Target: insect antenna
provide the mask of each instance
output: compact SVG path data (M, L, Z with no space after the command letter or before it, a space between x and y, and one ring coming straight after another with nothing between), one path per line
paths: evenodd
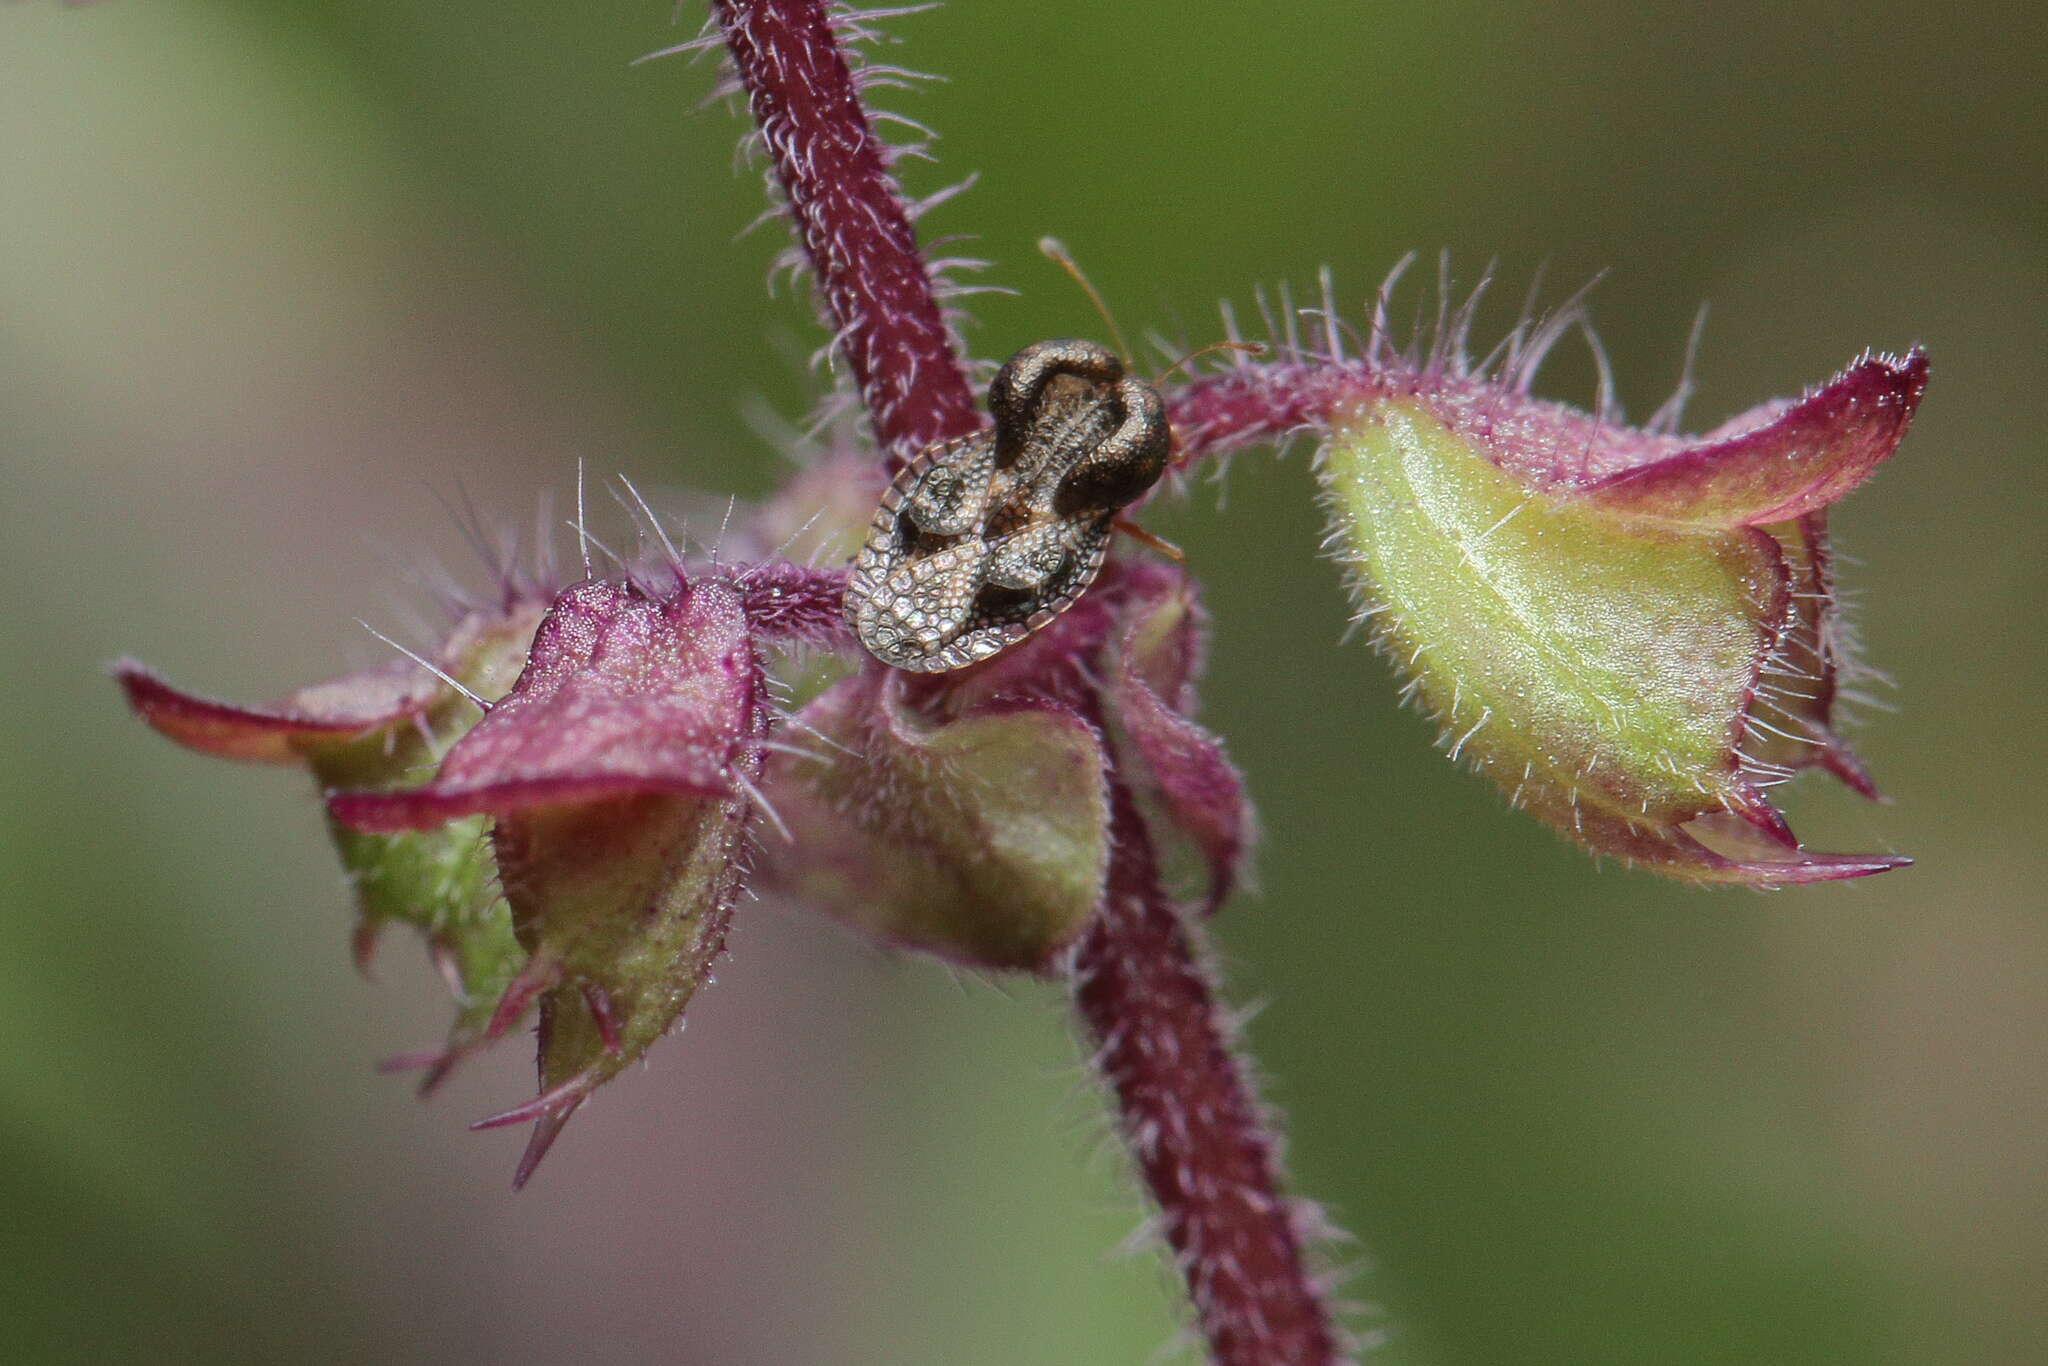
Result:
M1220 340L1205 345L1185 355L1157 375L1154 380L1155 384L1161 383L1170 375L1206 355L1220 351L1232 351L1260 357L1270 350L1266 343L1254 341Z
M1037 245L1042 254L1062 267L1087 295L1103 319L1120 355L1128 359L1136 357L1103 298L1062 242L1053 237L1047 236L1040 239Z
M1087 295L1104 321L1120 355L1132 362L1136 356L1102 296L1062 242L1048 235L1040 239L1038 245L1040 252L1062 267ZM1232 339L1208 344L1185 355L1154 377L1153 384L1163 382L1167 377L1205 355L1224 350L1240 352L1255 356L1266 354L1270 348L1264 343Z

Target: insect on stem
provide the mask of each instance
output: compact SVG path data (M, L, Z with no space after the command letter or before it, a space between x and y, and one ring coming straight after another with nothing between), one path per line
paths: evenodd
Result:
M933 444L909 461L883 496L847 583L846 618L863 644L884 663L915 672L943 672L979 662L1042 628L1076 601L1100 571L1118 515L1158 482L1171 453L1171 432L1158 391L1127 373L1122 357L1097 342L1068 339L1027 345L999 369L989 388L993 429L969 438Z

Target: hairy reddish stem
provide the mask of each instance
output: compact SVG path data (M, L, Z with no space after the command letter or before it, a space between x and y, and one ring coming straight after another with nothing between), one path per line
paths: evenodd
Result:
M823 4L815 0L715 0L714 10L790 209L793 224L838 329L837 345L848 362L880 442L897 452L974 431L982 423L935 297L931 276L887 164L885 146L875 135Z
M846 569L818 570L778 559L749 567L734 577L735 586L741 593L748 625L763 639L777 642L800 641L830 649L850 650L857 648L842 608L847 576Z
M1183 384L1168 394L1168 410L1178 443L1175 468L1185 468L1206 457L1219 456L1250 445L1281 439L1304 427L1325 425L1338 404L1362 402L1387 377L1367 362L1287 361L1268 363L1246 362Z
M1074 998L1098 1049L1098 1065L1116 1093L1124 1134L1164 1220L1164 1231L1188 1286L1214 1366L1328 1366L1347 1359L1323 1296L1307 1266L1296 1208L1281 1192L1276 1146L1231 1047L1193 935L1164 892L1150 835L1128 789L1112 778L1112 832L1115 843L1104 904L1079 946L1074 979Z
M1073 992L1120 1105L1123 1129L1156 1202L1216 1366L1332 1366L1344 1358L1330 1313L1308 1271L1294 1207L1280 1192L1276 1147L1231 1049L1191 935L1166 894L1149 832L1129 790L1111 780L1113 852L1105 899L1077 952ZM876 431L895 459L910 447L971 432L982 423L936 302L931 277L823 5L814 0L715 0L715 12L789 204L799 240L812 266ZM1258 438L1251 393L1235 406L1224 402L1197 455Z

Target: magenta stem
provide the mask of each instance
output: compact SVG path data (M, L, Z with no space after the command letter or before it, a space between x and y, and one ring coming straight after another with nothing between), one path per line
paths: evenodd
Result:
M1128 789L1111 779L1113 853L1105 899L1076 953L1074 996L1120 1107L1121 1125L1161 1216L1216 1366L1331 1366L1345 1359L1329 1310L1308 1268L1295 1206L1281 1194L1276 1146L1230 1046L1193 934L1165 893L1149 831ZM933 293L931 277L827 14L817 0L715 0L715 12L850 365L878 436L896 459L911 447L971 432L982 423ZM1197 420L1198 457L1250 442L1289 422L1284 392L1247 376L1226 394L1199 380L1182 391L1180 421Z
M852 74L819 0L715 0L715 13L790 210L793 225L839 331L837 339L881 443L894 454L976 430L982 424L934 293L930 273Z
M1164 894L1150 835L1128 790L1111 780L1113 850L1105 902L1078 948L1074 997L1097 1048L1098 1066L1116 1093L1123 1133L1163 1219L1163 1230L1187 1285L1214 1366L1327 1366L1347 1359L1320 1287L1308 1269L1297 1207L1282 1194L1276 1144L1235 1056L1192 927Z
M1270 362L1247 362L1178 386L1167 395L1169 414L1178 442L1176 469L1256 444L1281 440L1307 427L1326 427L1341 405L1361 403L1387 386L1386 375L1365 361L1286 360Z

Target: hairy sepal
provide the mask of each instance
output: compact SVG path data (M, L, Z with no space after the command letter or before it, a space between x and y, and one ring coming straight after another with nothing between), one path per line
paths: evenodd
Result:
M523 1182L574 1110L671 1027L721 951L740 874L741 852L766 713L760 664L739 585L714 578L657 595L632 583L584 582L560 593L539 629L518 684L447 755L433 781L401 792L336 792L328 805L338 821L367 832L430 829L479 817L490 817L496 867L525 963L497 997L485 1035L502 1036L535 1001L540 1007L540 1096L484 1123L538 1122L516 1180Z
M1792 578L1782 543L1769 529L1737 525L1680 525L1670 518L1622 515L1569 490L1545 490L1502 469L1477 440L1453 427L1421 398L1381 392L1339 413L1319 463L1337 550L1351 571L1384 649L1409 673L1417 700L1439 722L1451 754L1490 775L1520 805L1590 848L1688 880L1768 885L1863 875L1899 865L1895 858L1808 854L1764 797L1742 751L1767 668L1799 627Z
M1111 682L1105 693L1119 768L1135 798L1153 814L1150 822L1168 854L1183 845L1201 867L1203 888L1197 900L1205 912L1214 914L1241 880L1255 824L1243 782L1227 756L1221 739L1191 719L1204 660L1207 621L1194 580L1179 567L1146 563L1127 573L1117 632L1100 667Z
M891 945L918 949L970 967L1048 972L1079 936L1100 899L1110 844L1101 737L1073 709L1048 697L999 699L958 714L938 715L911 704L904 674L875 665L831 687L800 714L803 726L829 747L810 754L772 753L768 764L767 797L791 831L791 845L774 859L770 875L784 891Z
M1927 355L1917 348L1901 358L1866 356L1797 400L1767 404L1671 454L1606 476L1582 491L1587 502L1620 515L1704 528L1788 522L1820 511L1862 484L1897 448L1925 390L1929 368Z
M434 663L454 684L409 659L303 688L274 703L248 707L182 693L139 664L123 660L114 671L132 707L151 727L188 748L217 757L305 766L320 787L396 793L428 781L446 751L470 731L483 712L466 692L489 703L506 693L520 673L546 604L517 599L500 613L467 615L435 654ZM484 818L477 816L429 828L367 833L330 818L328 829L352 888L357 914L353 948L359 966L368 971L385 926L409 923L425 937L431 960L447 982L459 1010L445 1050L415 1060L430 1065L459 1054L481 1040L498 998L527 958L512 932L511 911L498 889ZM437 1066L427 1074L430 1085L443 1074Z

